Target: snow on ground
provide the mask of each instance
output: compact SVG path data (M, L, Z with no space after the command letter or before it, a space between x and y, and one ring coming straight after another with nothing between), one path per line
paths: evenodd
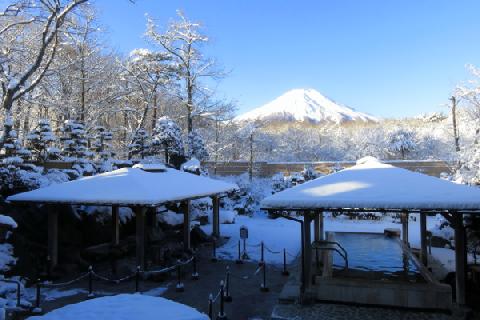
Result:
M265 259L266 263L279 264L283 263L283 249L285 248L287 252L287 263L291 263L300 252L300 224L294 221L290 221L283 218L269 219L265 214L256 212L253 217L238 215L234 224L221 224L220 231L222 235L230 237L229 241L217 250L218 257L225 259L236 259L238 256L238 242L240 239L239 230L241 226L246 226L249 230L249 237L247 241L247 252L250 258L255 261L259 261L261 256L259 244L263 240L265 245L270 250L265 250ZM395 228L401 230L401 224L393 222L392 217L386 217L381 220L352 220L339 218L325 217L324 221L325 231L368 232L383 233L384 229L389 228ZM411 214L409 224L409 239L410 243L413 248L420 248L420 222L418 214ZM437 248L432 248L432 252L433 256L443 263L447 263L447 269L450 270L455 265L450 262L454 260L454 251L449 249ZM438 222L437 217L429 217L427 219L427 229L434 229ZM211 225L201 226L206 233L211 233ZM279 252L281 253L273 253L269 251ZM241 247L243 251L243 241Z
M75 288L71 289L65 289L67 290L60 289L56 289L42 290L42 299L45 301L51 301L66 297L74 296L78 294L86 294L89 292L85 289L79 288ZM33 298L33 293L32 296Z
M188 306L163 298L137 294L120 294L120 295L97 298L66 306L52 311L42 316L36 316L27 318L33 320L37 319L54 320L95 320L99 319L106 320L133 320L137 319L145 320L156 319L183 320L208 320L207 316Z
M147 291L142 292L142 295L152 296L157 297L162 295L169 289L166 287L156 287L158 288L153 288Z

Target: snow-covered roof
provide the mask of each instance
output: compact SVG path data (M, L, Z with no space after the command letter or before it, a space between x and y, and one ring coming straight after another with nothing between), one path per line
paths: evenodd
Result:
M261 203L262 208L269 209L339 209L343 208L356 209L411 209L415 210L428 209L461 210L480 210L480 189L470 186L457 184L444 180L383 163L372 157L367 157L358 161L355 166L308 182L290 189L277 193L264 199Z
M182 320L208 320L208 316L199 312L193 308L161 297L155 297L137 294L122 294L114 296L109 296L92 299L69 305L54 310L41 316L33 316L28 319L63 320L86 320L92 319L115 320L126 320L137 319L148 320L159 319Z
M163 172L148 172L138 168L123 168L114 171L59 184L53 185L28 192L21 193L8 197L6 201L19 202L82 204L125 205L137 205L156 206L163 203L179 201L204 197L228 192L239 188L233 184L172 169L167 169Z

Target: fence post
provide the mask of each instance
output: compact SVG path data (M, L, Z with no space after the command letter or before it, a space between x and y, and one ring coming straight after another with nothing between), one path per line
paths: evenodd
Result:
M36 290L36 299L35 306L38 312L42 311L41 310L40 308L41 298L41 284L40 279L37 279Z
M227 320L227 317L224 311L224 283L223 279L220 283L220 309L219 313L217 317L217 320Z
M208 308L208 316L210 320L213 320L213 295L211 294L209 295Z
M261 241L261 258L259 264L261 266L265 264L264 257L264 243L265 242Z
M88 269L88 296L89 298L94 297L93 290L93 267L90 265Z
M241 240L239 240L238 243L238 258L235 262L237 263L235 264L243 264L243 261L241 255Z
M282 275L285 276L289 276L289 271L287 270L286 263L286 250L284 247L283 252L283 268Z
M197 259L196 255L193 256L193 260L192 262L193 266L192 279L194 280L198 280L199 278L199 274L197 270Z
M230 294L230 269L228 265L226 268L226 276L225 293L224 301L227 302L232 302L232 297Z
M140 266L137 266L135 274L135 293L138 293L139 291L140 274Z
M263 272L263 281L260 287L260 291L263 292L268 292L269 290L268 286L267 288L266 279L266 265L265 262L262 266Z
M217 262L216 251L216 241L214 238L212 244L212 256L211 261L213 262Z
M177 270L177 280L176 291L179 292L184 292L184 284L182 283L181 274L181 266L179 265L178 264L176 268Z

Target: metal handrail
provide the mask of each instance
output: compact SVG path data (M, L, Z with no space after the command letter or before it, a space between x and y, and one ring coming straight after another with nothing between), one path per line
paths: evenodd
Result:
M312 248L316 250L328 250L337 252L343 259L345 264L344 269L348 270L349 266L348 259L348 254L346 250L337 242L331 241L317 241L312 244ZM327 244L334 245L338 246L338 248L334 247L321 247L322 244Z

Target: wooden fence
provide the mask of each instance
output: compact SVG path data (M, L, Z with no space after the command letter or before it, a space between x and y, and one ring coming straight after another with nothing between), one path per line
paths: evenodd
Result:
M281 173L288 175L294 172L300 172L306 167L312 167L318 172L326 174L336 170L353 166L356 163L353 161L326 161L322 162L254 162L254 176L263 177L270 177L277 173ZM443 173L452 173L453 163L442 160L396 160L388 161L383 162L399 167L433 176L439 177ZM203 164L210 174L214 174L222 176L236 175L240 175L248 172L249 166L248 161L233 161L231 162L204 162ZM49 169L72 169L73 162L54 161L49 161L43 165ZM119 163L119 167L131 166L129 164Z
M277 173L281 173L288 175L294 172L300 172L306 167L312 166L319 173L327 174L338 169L346 168L355 165L355 161L327 161L323 162L254 162L254 176L265 177L270 177ZM388 161L383 162L399 167L433 176L439 177L443 173L452 173L452 168L453 164L449 162L441 160L396 160ZM240 175L248 172L249 164L247 161L233 161L231 162L205 162L204 165L210 174L216 174L221 176L236 175Z

